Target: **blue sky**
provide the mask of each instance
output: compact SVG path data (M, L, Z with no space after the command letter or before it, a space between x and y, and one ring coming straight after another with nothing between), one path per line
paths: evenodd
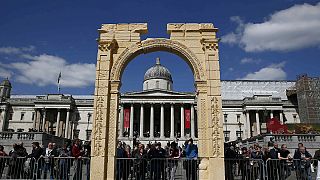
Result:
M194 1L172 1L168 0L154 1L147 0L107 1L73 1L57 0L53 1L45 0L1 0L0 5L0 80L9 77L13 86L13 94L36 94L57 93L57 77L60 71L62 72L62 93L69 94L93 94L97 45L95 40L98 36L97 29L104 23L117 23L144 22L148 23L149 33L142 38L157 37L169 37L166 33L166 24L177 22L212 22L219 30L218 35L221 40L219 46L221 74L221 79L258 79L281 80L295 80L297 75L305 73L311 76L319 76L320 36L320 1L279 0L259 1L254 0ZM160 57L162 62L172 73L174 81L174 89L178 91L193 91L193 75L185 62L175 55L163 52L156 52L139 56L129 63L122 77L122 92L141 90L144 72L155 63L155 58Z

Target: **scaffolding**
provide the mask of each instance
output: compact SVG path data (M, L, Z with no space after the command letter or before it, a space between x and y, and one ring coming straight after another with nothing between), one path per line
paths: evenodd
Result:
M297 97L299 110L299 114L301 123L312 123L310 124L320 123L320 77L309 77L305 74L303 75L299 75L297 79L296 86Z

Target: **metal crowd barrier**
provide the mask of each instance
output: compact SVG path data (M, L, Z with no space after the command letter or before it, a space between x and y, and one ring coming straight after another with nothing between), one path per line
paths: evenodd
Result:
M117 158L116 169L116 179L119 180L199 180L199 159L188 159L182 158L178 159L164 158L143 159L131 158Z
M259 159L251 159L247 158L249 159L225 159L225 179L228 180L233 180L237 179L246 180L260 180L264 179L265 175L264 167L264 161Z
M90 158L84 157L77 159L73 157L58 157L48 158L42 157L37 160L33 158L17 157L18 158L6 157L0 157L0 179L59 179L66 180L70 179L79 180L90 180Z
M258 159L251 159L225 159L225 180L235 180L239 179L244 180L318 180L317 177L318 160L299 160L293 159L289 160L269 159L265 161Z
M317 168L318 160L313 159L309 160L299 160L295 159L287 160L279 160L271 159L266 161L266 173L267 177L265 177L269 180L289 180L293 179L302 180L316 180L317 178Z

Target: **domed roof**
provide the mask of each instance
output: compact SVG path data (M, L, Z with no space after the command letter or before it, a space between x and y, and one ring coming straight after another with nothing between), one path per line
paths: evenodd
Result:
M9 80L8 81L8 77L7 79L3 80L1 84L1 86L7 86L11 87L11 84Z
M151 79L164 79L168 80L172 82L172 79L170 71L165 67L160 64L160 60L158 57L156 60L156 65L155 65L147 70L144 76L144 81Z

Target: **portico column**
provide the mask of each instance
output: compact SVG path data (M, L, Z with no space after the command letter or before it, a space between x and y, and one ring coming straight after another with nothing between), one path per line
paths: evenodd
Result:
M164 104L161 104L161 108L160 123L160 138L164 138Z
M271 120L274 116L273 115L273 111L271 109L270 114L270 115Z
M150 138L154 138L154 108L153 104L151 104L150 115Z
M64 137L67 138L68 138L69 124L70 124L69 120L70 114L70 109L67 109L66 122L65 130L64 134L65 132Z
M181 120L180 118L181 124L181 138L184 138L185 136L184 129L185 131L184 120L184 107L182 103L181 106L181 113L180 111L181 115Z
M42 123L42 130L41 128L42 132L45 132L45 128L46 114L46 109L43 109L43 115L42 120L43 118Z
M259 113L260 112L256 111L256 124L257 134L258 136L261 132L260 131L260 126Z
M119 117L120 123L119 127L120 125L119 136L119 137L123 137L123 131L124 123L123 125L124 121L124 118L123 120L124 114L123 115L124 111L123 105L121 102L120 107L120 116Z
M144 106L145 105L141 104L140 111L140 130L139 137L143 138L143 134L144 124Z
M130 129L129 138L133 138L133 123L134 111L134 107L132 102L130 112Z
M191 136L194 140L195 136L195 125L194 116L195 118L194 113L194 106L195 105L191 104Z
M59 127L60 123L60 109L58 109L57 119L56 122L57 120L56 125L56 129L55 136L59 136L59 131L60 127L59 129L60 125Z
M33 124L33 129L36 129L37 113L37 109L35 107L34 111L34 115Z
M4 109L1 109L1 117L2 123L1 121L1 126L0 130L2 130L3 131L5 127L4 128L6 119L5 117L7 117L5 115L6 111L5 107Z
M251 129L250 125L249 112L247 111L245 111L246 122L247 130L247 138L250 138L251 136Z
M281 110L279 116L280 114L280 123L283 124L284 123L283 120L283 112Z
M170 138L173 139L174 139L174 104L171 104L171 123L170 134Z

